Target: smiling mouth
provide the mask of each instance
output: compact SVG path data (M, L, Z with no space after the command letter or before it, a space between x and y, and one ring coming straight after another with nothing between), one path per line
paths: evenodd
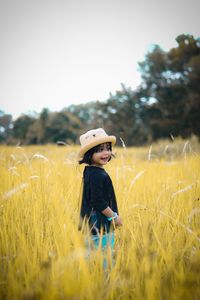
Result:
M101 158L101 160L106 161L108 161L109 158L107 157L105 158Z

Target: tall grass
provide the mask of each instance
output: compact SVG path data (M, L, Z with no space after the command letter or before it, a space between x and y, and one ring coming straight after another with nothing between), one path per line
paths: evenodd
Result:
M0 279L0 299L141 299L200 299L200 155L183 144L178 156L173 153L160 151L154 144L151 148L125 149L116 149L116 157L106 167L113 180L118 201L120 213L124 222L123 227L116 230L115 262L113 266L109 265L105 271L102 266L103 256L111 253L103 254L100 250L92 252L88 258L85 244L85 236L77 229L78 225L82 174L83 167L76 164L76 152L78 148L69 146L59 147L49 145L41 147L0 147Z

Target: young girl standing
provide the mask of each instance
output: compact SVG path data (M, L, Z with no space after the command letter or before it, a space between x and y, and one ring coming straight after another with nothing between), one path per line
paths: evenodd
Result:
M110 136L101 128L91 130L80 136L81 148L79 152L79 164L85 163L86 165L83 174L83 191L80 215L81 215L82 224L88 222L90 229L91 236L94 247L98 247L100 243L103 250L104 250L108 247L114 248L114 227L122 225L122 220L118 212L117 203L113 186L111 179L107 172L104 170L104 166L112 159L112 145L114 145L116 141L115 136Z

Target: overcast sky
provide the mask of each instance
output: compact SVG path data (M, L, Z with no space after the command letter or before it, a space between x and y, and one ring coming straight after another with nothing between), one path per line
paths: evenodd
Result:
M178 34L185 33L193 34L195 37L200 36L200 23L199 19L200 5L200 0L170 0L166 1L160 0L77 0L0 0L0 108L15 117L22 113L34 110L40 112L42 108L47 107L51 110L60 110L72 103L76 104L94 100L106 100L109 96L109 92L113 93L120 88L120 82L134 89L140 82L137 63L143 60L146 52L152 44L159 44L165 51L176 46L175 38Z

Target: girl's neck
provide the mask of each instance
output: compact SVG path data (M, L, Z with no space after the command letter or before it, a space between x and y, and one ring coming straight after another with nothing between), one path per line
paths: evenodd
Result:
M93 164L90 166L97 167L103 169L104 167L105 166L94 164Z

